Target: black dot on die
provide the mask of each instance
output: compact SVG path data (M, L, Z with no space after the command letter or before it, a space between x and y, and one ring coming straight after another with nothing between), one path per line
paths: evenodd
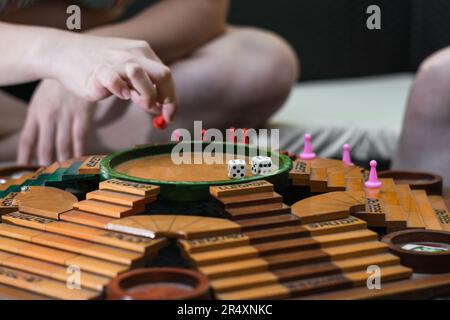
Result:
M240 173L240 170L237 170L237 173Z
M233 174L233 177L236 177L236 174Z
M233 166L233 169L236 169L236 166Z
M260 169L262 166L262 164L259 164Z
M241 173L241 177L244 177L244 175L245 174Z
M261 170L258 170L258 174L262 173L261 172Z
M245 169L244 168L244 166L241 166L241 170Z

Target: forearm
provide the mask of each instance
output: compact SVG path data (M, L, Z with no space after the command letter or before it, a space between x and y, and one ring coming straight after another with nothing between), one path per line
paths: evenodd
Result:
M164 0L152 6L132 19L119 23L89 31L90 33L98 35L119 37L143 40L147 41L163 61L167 63L187 55L208 41L220 34L225 30L227 12L229 0Z
M12 24L0 23L0 44L1 48L0 57L0 85L6 85L15 84L52 76L52 69L50 63L52 60L51 53L55 48L57 44L55 44L56 35L64 32L47 28L23 26Z

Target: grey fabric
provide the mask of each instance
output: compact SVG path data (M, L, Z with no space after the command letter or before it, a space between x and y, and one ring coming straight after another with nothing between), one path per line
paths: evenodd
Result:
M280 147L298 154L303 148L303 135L307 132L312 134L314 151L322 157L340 157L343 143L349 143L352 148L352 154L355 158L387 160L391 159L396 149L398 139L401 129L404 110L409 89L413 78L413 74L398 74L394 75L360 78L348 80L333 80L309 82L296 86L285 106L270 120L269 128L280 128Z

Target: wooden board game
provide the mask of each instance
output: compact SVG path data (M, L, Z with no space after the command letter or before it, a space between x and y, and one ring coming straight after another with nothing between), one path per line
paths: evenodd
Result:
M165 170L169 145L139 147L105 157L98 155L70 160L9 178L6 173L0 201L0 297L14 299L93 299L104 298L107 286L118 276L127 277L129 271L141 273L135 270L159 259L159 251L168 246L176 246L177 258L188 264L190 269L201 273L208 281L214 299L354 299L431 297L450 294L450 270L440 270L440 274L419 274L403 263L402 257L394 254L379 236L396 231L412 229L449 233L450 214L442 196L411 188L407 183L397 184L392 178L383 178L379 188L368 188L365 184L369 174L362 168L337 160L316 158L307 160L284 160L267 176L247 176L243 179L229 180L224 172L227 166L199 167L199 172ZM367 267L377 265L381 272L382 290L369 290L366 286L368 276ZM68 271L76 265L83 273L78 290L67 289ZM289 203L285 202L287 192L297 197ZM81 190L76 197L64 188ZM157 294L148 294L143 291L141 297L156 298ZM170 296L170 290L159 287L160 291ZM161 276L169 271L163 268L159 271ZM191 203L180 200L197 200Z

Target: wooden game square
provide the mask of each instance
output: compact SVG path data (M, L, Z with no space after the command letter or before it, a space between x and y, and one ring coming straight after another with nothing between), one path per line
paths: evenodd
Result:
M84 211L114 218L121 218L136 213L136 211L131 207L114 204L109 203L95 200L84 200L74 204L73 207L76 209Z
M149 202L153 198L147 198L140 196L119 192L107 190L97 190L87 193L86 199L91 200L96 200L135 208L141 208L142 211L145 206L145 204Z
M226 209L231 208L247 205L254 205L272 203L282 202L282 196L275 192L264 192L262 193L248 194L232 196L220 197L218 199L224 206Z
M155 196L159 193L160 187L158 186L146 184L127 181L116 179L111 179L102 182L98 185L100 190L108 190L121 192L128 193L140 196L149 197Z
M67 221L93 227L98 228L104 229L108 223L116 220L116 219L104 216L98 215L77 210L71 210L60 215L60 220Z

